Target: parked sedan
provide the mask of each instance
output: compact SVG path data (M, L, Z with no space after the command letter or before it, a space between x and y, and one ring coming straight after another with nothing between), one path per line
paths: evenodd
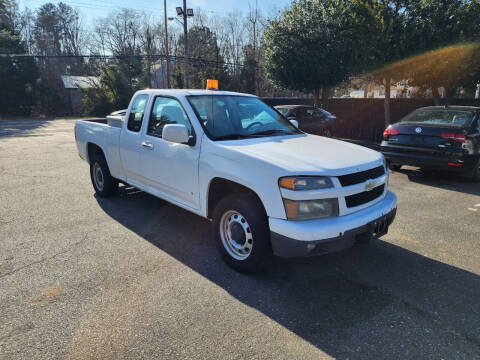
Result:
M433 169L457 171L466 175L473 181L480 181L480 108L459 106L445 107L436 106L417 109L397 123L388 127L383 134L384 139L381 144L381 150L393 170L398 169L403 165L410 165Z
M300 105L280 105L274 107L290 120L294 120L298 121L300 129L308 133L329 137L331 137L333 132L333 128L335 124L336 116L323 109L312 107L314 106Z

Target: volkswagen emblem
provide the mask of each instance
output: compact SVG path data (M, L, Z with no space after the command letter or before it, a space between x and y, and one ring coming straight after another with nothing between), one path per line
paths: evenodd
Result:
M370 191L374 189L375 188L377 184L376 185L376 181L372 180L368 181L365 185L365 189L366 191Z
M422 132L422 128L421 127L417 127L416 129L415 127L415 131L418 135L419 134Z

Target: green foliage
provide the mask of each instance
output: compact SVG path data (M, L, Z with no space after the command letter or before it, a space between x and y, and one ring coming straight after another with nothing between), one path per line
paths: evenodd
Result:
M30 58L20 58L0 57L0 79L2 79L2 86L0 86L0 114L28 114L34 102L34 95L33 86L38 74L34 60ZM5 54L13 54L24 53L25 49L21 37L17 34L9 13L11 2L3 0L0 0L0 17L1 21L0 30L0 53Z
M138 89L131 85L120 66L116 65L108 65L103 68L99 79L99 83L92 83L92 88L85 89L81 89L85 96L83 100L86 112L90 115L96 115L103 116L115 110L126 108L133 94Z
M350 32L347 26L351 12L351 2L342 0L299 0L293 2L290 8L286 9L278 19L271 20L265 30L262 43L265 53L265 68L267 76L278 86L300 91L317 91L321 88L327 88L347 79L355 65L356 61L352 54L351 49L355 47Z
M241 70L240 74L241 82L240 87L241 85L241 91L247 93L256 93L256 75L257 71L256 69L258 65L255 56L252 45L247 45L244 49L244 65Z
M419 86L435 88L443 86L451 89L460 86L473 88L480 78L480 68L478 60L478 46L454 48L431 55L431 51L463 42L480 41L480 2L476 0L297 0L276 19L270 21L264 33L263 44L265 51L265 69L268 76L276 85L296 90L311 91L336 85L352 76L357 76L367 72L369 77L386 85L387 102L391 80L410 79L411 83ZM405 61L416 55L428 53L427 58L421 56L413 57L417 61L424 61L424 63ZM388 119L388 105L386 105L386 119ZM398 66L398 61L403 61L403 65ZM452 50L463 52L454 54Z
M425 51L434 51L426 54L428 61L411 67L409 76L416 85L424 85L435 88L443 86L451 90L459 85L472 89L480 79L480 68L478 60L480 55L480 48L478 44L466 45L457 44L480 40L480 5L478 1L442 0L424 0L412 2L410 6L410 14L417 25L415 42L418 49ZM423 66L426 62L431 66Z
M193 59L190 62L190 88L206 88L206 80L210 78L218 79L222 70L222 65L223 59L220 54L220 50L218 46L215 34L207 26L194 26L188 30L189 57ZM179 43L183 44L184 35L179 35ZM184 55L183 47L181 47L179 53L180 57ZM200 60L193 60L194 59L202 59Z

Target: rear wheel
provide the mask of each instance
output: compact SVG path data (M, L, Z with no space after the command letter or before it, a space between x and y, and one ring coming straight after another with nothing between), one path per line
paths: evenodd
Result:
M90 162L90 172L92 184L97 194L102 197L109 197L113 195L117 192L118 188L118 180L117 180L111 176L108 166L104 157L102 154L95 154L92 158Z
M255 272L263 270L272 256L269 235L268 219L261 203L256 197L246 193L240 193L227 196L219 201L215 208L213 216L213 228L217 246L223 258L228 265L240 272Z

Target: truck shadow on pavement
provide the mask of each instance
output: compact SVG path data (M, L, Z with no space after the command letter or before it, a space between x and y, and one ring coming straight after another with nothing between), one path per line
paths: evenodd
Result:
M425 185L464 193L474 195L480 195L480 183L469 182L468 180L461 177L461 175L455 173L438 171L433 171L412 167L404 167L397 171L395 171L407 175L409 181Z
M42 136L37 134L31 132L43 127L46 127L51 120L16 120L14 121L0 120L0 138L5 137L19 137L38 136Z
M290 260L276 259L267 272L253 276L238 274L224 264L216 250L210 235L210 222L150 195L131 188L121 187L119 196L109 199L97 198L99 205L111 217L152 244L227 291L237 300L259 311L324 352L336 358L476 358L480 355L480 277L472 273L428 258L380 240L368 245L359 245L344 253L313 259Z

